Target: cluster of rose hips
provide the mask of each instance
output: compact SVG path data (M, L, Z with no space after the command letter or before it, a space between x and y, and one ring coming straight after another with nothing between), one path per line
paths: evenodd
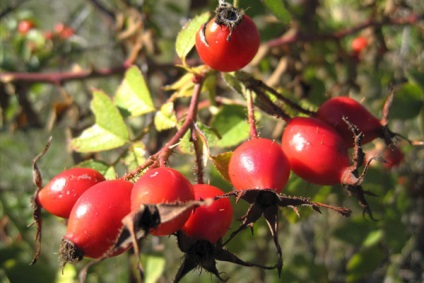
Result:
M51 39L58 38L64 40L65 40L71 37L75 32L73 28L63 23L57 23L54 27L53 31L45 31L44 34L44 38L48 40L53 40ZM24 36L28 34L31 30L38 28L36 24L33 20L29 19L24 19L19 22L17 27L17 31L18 31L20 35Z
M33 199L35 205L34 218L41 224L40 209L43 208L54 215L67 219L67 231L61 241L59 256L62 263L71 262L75 263L86 257L100 260L121 254L132 246L138 253L137 241L149 234L160 236L176 235L178 246L186 254L176 277L177 282L194 267L201 266L221 279L214 260L227 261L246 266L255 266L268 269L277 268L281 274L282 267L281 250L277 236L278 228L278 207L310 206L316 210L327 207L347 217L351 210L314 202L302 197L289 197L281 194L287 183L291 172L309 182L320 185L331 185L342 184L359 202L371 216L371 211L365 198L368 193L361 188L364 176L357 171L367 162L360 146L379 137L390 143L394 135L387 129L387 125L376 118L359 103L349 97L337 97L329 100L308 117L297 117L289 118L283 133L281 143L255 135L235 149L228 164L228 177L235 191L226 193L210 184L193 184L177 170L165 166L148 168L134 183L124 179L106 180L102 174L90 168L73 168L56 175L44 188L35 161L34 166L34 181L38 188ZM253 21L239 10L222 1L217 10L217 16L201 27L196 37L196 48L203 62L213 69L225 72L240 70L251 61L259 48L259 34ZM223 247L242 230L250 226L262 215L268 223L279 255L277 264L270 266L245 262ZM229 199L233 195L252 204L242 219L242 224L223 242L233 220L233 208ZM356 148L353 162L348 151ZM41 233L40 228L36 236L40 241Z

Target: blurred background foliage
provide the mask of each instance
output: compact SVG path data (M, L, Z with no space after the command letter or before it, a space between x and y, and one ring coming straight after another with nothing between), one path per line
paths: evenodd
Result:
M126 169L119 160L120 150L91 154L69 150L70 139L77 136L95 121L89 107L93 88L113 95L124 75L124 62L131 62L139 66L144 75L157 109L173 94L162 87L177 81L185 72L174 65L180 63L175 52L175 37L188 20L206 11L213 11L218 1L194 0L76 0L72 1L24 0L7 0L0 3L0 99L1 113L0 150L0 282L76 282L78 272L88 260L76 265L69 265L61 272L57 259L59 241L66 229L65 222L44 213L43 248L39 263L29 266L35 250L34 236L36 228L27 226L32 222L31 197L35 189L32 183L32 159L41 151L49 136L53 137L52 147L39 164L45 182L63 170L90 158L96 158L113 165L116 174L122 175ZM396 93L389 124L392 130L414 140L424 140L424 2L420 0L305 0L269 1L241 0L240 5L253 19L260 30L262 45L258 56L246 70L287 96L313 110L329 97L347 95L359 100L379 118L391 84L395 85ZM327 211L319 215L307 208L300 209L300 219L292 210L281 210L279 238L283 249L284 266L281 279L276 272L219 263L217 268L234 282L424 282L424 149L401 140L398 145L406 157L399 166L388 168L376 163L366 175L364 187L378 196L369 199L377 221L364 217L356 201L347 197L340 186L324 187L312 185L292 175L286 190L287 194L310 197L314 200L352 208L354 213L349 219ZM146 282L170 282L176 273L182 254L177 248L175 238L149 237L142 245L142 257L146 270ZM232 105L243 103L243 98L227 86L221 76L211 76L200 114L203 121L211 121L218 128L225 125L225 118L238 113ZM254 226L254 234L244 231L227 248L246 260L272 264L276 258L276 251L265 223L261 220ZM133 282L133 259L130 253L101 262L89 270L87 282ZM285 123L260 112L258 126L261 136L279 140ZM155 152L174 134L173 130L151 131L143 138L145 157ZM172 156L169 163L194 181L193 156L181 151ZM210 164L206 171L207 181L227 191L233 189ZM184 278L183 282L216 282L215 278L205 272L194 271ZM350 43L357 36L365 36L370 44L359 54L353 54ZM153 119L153 115L128 121L134 133ZM211 149L216 153L231 150L241 141L231 141ZM27 33L18 32L18 25L23 20L31 20L35 26ZM183 115L188 100L180 99L175 102L176 117ZM383 146L379 140L364 147L370 153L381 152ZM264 1L269 5L283 3L285 8L281 13L265 8ZM241 202L236 205L235 218L243 215L248 205ZM187 63L194 66L201 64L195 52L191 52ZM85 75L74 78L56 76L62 72L80 73L85 71ZM60 23L74 31L67 36L60 35ZM11 80L7 73L19 74L19 80ZM53 74L43 80L32 74ZM230 121L244 123L243 114Z

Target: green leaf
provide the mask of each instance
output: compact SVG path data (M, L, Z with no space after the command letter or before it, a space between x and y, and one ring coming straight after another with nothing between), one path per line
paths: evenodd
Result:
M221 110L214 118L211 126L216 129L217 129L221 137L221 139L217 142L217 146L222 147L229 147L237 145L248 138L250 133L250 128L247 122L246 111L245 107L236 105L224 105Z
M395 93L392 106L390 110L389 117L391 118L404 120L411 119L415 118L417 116L424 105L423 92L419 86L410 83L406 83Z
M230 182L230 178L228 172L228 167L232 154L232 152L225 152L215 156L210 156L210 159L214 166L223 178Z
M366 247L371 247L377 244L383 239L384 233L382 230L377 230L370 232L367 236L367 237L364 241L363 246Z
M177 54L185 66L185 61L186 57L193 47L194 47L196 34L200 28L202 24L204 24L210 17L209 13L205 13L196 17L192 20L187 23L179 33L176 40L176 50Z
M144 254L141 256L143 267L144 267L145 275L144 282L147 283L153 283L157 282L159 278L160 278L164 271L165 264L165 260L162 256L152 255L148 255Z
M71 147L75 150L81 152L97 152L116 148L125 144L129 138L129 134L123 119L117 108L113 104L111 100L107 95L100 91L97 90L93 92L93 99L91 103L91 108L95 116L96 122L93 126L83 131L83 133L78 137L72 140Z
M243 94L245 89L244 85L242 84L240 80L231 73L223 73L222 75L225 81L228 85L230 87L236 92L240 94Z
M155 126L158 131L161 131L170 129L176 126L177 124L177 119L175 115L174 106L173 102L169 102L162 105L160 111L157 112L154 119Z
M289 23L291 19L291 15L290 14L286 8L282 0L264 0L263 2L268 9L284 24L288 24Z
M173 98L190 97L192 96L193 92L194 83L193 81L194 75L191 73L187 72L177 80L177 81L170 85L165 86L164 89L166 91L175 91L172 95Z
M408 80L413 82L418 85L419 85L423 92L424 90L424 72L420 72L416 70L413 70L408 72Z
M90 168L91 168L99 172L105 176L105 178L109 180L116 179L116 173L114 167L107 164L101 161L90 159L88 160L84 161L76 165L77 167Z
M127 114L131 116L138 116L155 111L155 108L152 101L151 94L148 88L144 78L140 70L135 65L126 71L124 79L121 83L117 90L115 94L114 101L117 106L123 111Z
M193 144L191 141L191 131L187 131L181 139L178 145L178 148L182 153L187 154L193 154L194 152Z
M377 268L385 258L385 254L384 253L379 245L375 245L370 248L366 248L352 256L347 265L347 269L348 273L347 280L349 282L359 282L357 281L366 277L366 276Z
M129 171L131 171L135 169L146 161L146 149L144 143L140 142L137 142L132 145L128 150L128 151L124 157L124 161Z
M73 283L75 279L78 275L78 272L75 266L70 264L66 264L62 271L59 269L57 273L56 278L57 278L55 282L58 283Z

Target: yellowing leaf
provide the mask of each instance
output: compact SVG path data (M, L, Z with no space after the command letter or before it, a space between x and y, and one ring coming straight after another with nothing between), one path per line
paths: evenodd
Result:
M160 110L156 113L154 121L156 129L159 131L170 129L176 126L177 124L177 119L175 115L174 109L174 105L171 101L167 103L163 104Z
M196 34L200 28L202 24L203 24L207 21L209 17L209 13L205 13L196 17L192 20L187 23L179 33L176 40L176 50L177 54L181 59L183 61L183 65L185 65L185 61L186 57L193 47L194 47Z
M116 105L123 111L130 116L137 116L156 111L152 101L151 95L144 78L140 70L135 66L133 66L126 71L124 79L118 88L115 94L114 101Z
M71 147L75 150L81 152L97 152L116 148L125 144L129 138L128 130L124 121L119 111L113 104L111 100L107 95L100 91L93 91L93 99L91 103L91 108L95 116L96 123L92 126L84 131L79 137L75 138L71 141Z
M210 159L213 164L217 170L222 176L225 179L230 182L230 178L228 172L228 167L232 154L232 152L225 152L215 156L210 156Z

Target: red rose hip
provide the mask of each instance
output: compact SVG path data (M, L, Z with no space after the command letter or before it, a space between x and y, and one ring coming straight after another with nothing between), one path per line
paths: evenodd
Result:
M151 169L139 178L139 179L134 186L131 197L131 211L137 211L141 205L146 204L157 204L164 203L185 202L194 200L194 192L191 183L179 172L171 168L163 167ZM171 221L166 223L158 224L160 225L150 231L151 234L160 236L173 234L181 228L190 215L191 211L189 209L187 212L183 213Z
M283 190L288 180L290 172L290 165L288 160L280 145L274 141L262 138L254 138L245 142L235 149L229 163L229 174L232 184L237 190L256 189L271 189L279 193Z
M133 184L123 180L110 180L99 183L82 194L74 206L69 217L66 234L62 239L60 253L60 259L62 263L71 262L78 262L83 256L93 258L100 258L104 256L113 256L121 253L125 250L121 250L110 255L106 255L114 245L121 229L123 227L122 220L126 215L130 213L131 205L130 201Z
M102 174L95 170L90 168L72 168L62 172L54 177L47 185L42 188L38 194L38 203L46 210L52 214L64 218L68 218L73 206L81 195L87 190L98 183L105 181L105 178Z

